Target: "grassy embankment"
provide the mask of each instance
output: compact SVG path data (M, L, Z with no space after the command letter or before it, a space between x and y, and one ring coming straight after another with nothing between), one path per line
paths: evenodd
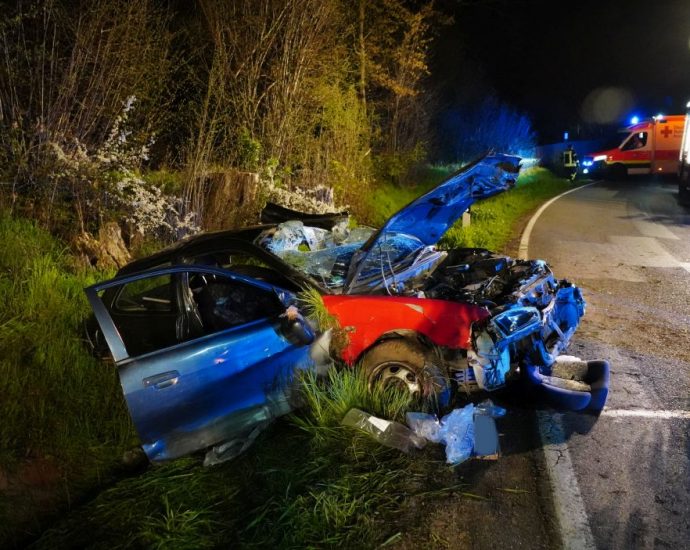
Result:
M460 221L448 231L440 244L444 248L461 247L481 247L500 252L506 252L505 248L516 236L521 220L548 199L572 187L573 184L562 178L557 177L544 168L529 168L521 174L515 188L510 191L485 200L471 208L471 224L463 229ZM372 195L371 202L377 213L375 219L380 224L397 210L431 188L450 173L450 169L436 169L425 172L419 185L402 187L387 185L379 187Z
M79 499L84 493L106 481L121 458L124 449L136 441L123 401L116 374L112 366L97 361L88 354L81 339L81 325L87 310L83 287L106 275L102 273L79 273L66 250L45 232L26 220L14 219L0 211L0 397L0 518L0 547L20 523L24 532L31 533L40 527L45 510L62 508Z
M248 453L229 464L204 469L196 457L151 468L141 475L123 480L99 494L92 502L69 513L40 539L38 547L86 546L199 548L220 546L307 547L376 545L396 536L402 527L395 524L395 513L404 498L422 491L431 499L437 486L429 487L422 463L441 459L436 447L411 460L339 426L339 420L352 405L389 418L400 417L404 403L394 396L371 396L360 378L351 373L334 377L331 386L308 385L308 406L296 417L279 422L266 432ZM68 258L51 239L28 223L2 217L0 267L3 272L0 341L2 356L4 422L0 427L4 476L15 476L26 462L40 458L56 464L61 491L53 505L64 510L71 500L65 493L97 485L99 472L111 473L132 435L113 368L90 359L81 346L79 324L87 308L80 288L100 275L75 275ZM523 174L515 190L474 207L471 228L453 228L445 240L448 245L483 246L500 250L510 241L516 223L540 203L570 186L540 169ZM382 219L435 183L431 179L414 188L384 187L371 196ZM12 500L3 497L0 515L20 520L35 534L41 525L11 511Z

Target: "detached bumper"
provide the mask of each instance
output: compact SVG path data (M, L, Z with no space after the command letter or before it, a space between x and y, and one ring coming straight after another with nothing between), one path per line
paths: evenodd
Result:
M541 373L538 366L528 366L526 370L526 380L530 385L535 387L539 394L553 406L557 408L576 411L585 410L593 412L598 412L602 410L607 400L610 380L610 367L608 361L589 361L583 362L577 373L568 378L553 375L546 375Z

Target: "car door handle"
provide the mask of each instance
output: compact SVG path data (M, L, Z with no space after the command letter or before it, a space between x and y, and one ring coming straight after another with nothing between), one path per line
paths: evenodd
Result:
M163 389L174 385L178 382L179 378L179 372L175 370L157 374L143 379L143 383L145 387L153 386L157 389Z

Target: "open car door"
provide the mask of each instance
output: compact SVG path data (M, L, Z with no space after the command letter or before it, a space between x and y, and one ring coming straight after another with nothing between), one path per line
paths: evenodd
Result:
M314 336L308 324L293 310L286 316L286 307L294 296L268 284L216 268L189 265L168 267L114 279L87 288L86 293L98 323L116 364L127 405L147 456L153 460L171 459L244 435L257 425L291 410L291 392L295 369L313 366L309 348Z

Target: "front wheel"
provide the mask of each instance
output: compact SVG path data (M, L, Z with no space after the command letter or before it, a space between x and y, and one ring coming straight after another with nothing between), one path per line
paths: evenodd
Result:
M450 401L450 382L445 368L437 364L441 362L434 357L431 351L420 343L404 339L393 339L383 341L369 350L362 359L361 366L368 380L370 388L379 387L385 388L396 387L408 390L413 399L422 399L444 407Z

